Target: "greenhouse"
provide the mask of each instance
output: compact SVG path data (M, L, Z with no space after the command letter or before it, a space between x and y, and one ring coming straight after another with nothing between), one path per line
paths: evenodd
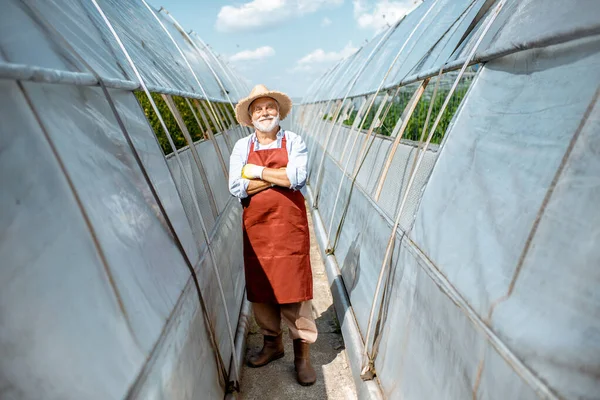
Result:
M425 0L415 9L318 78L281 126L302 136L308 147L309 173L304 193L358 399L600 399L600 29L600 2L593 0ZM244 363L251 312L245 289L241 204L228 190L230 154L236 141L254 132L236 121L235 104L249 93L252 86L195 33L181 26L172 14L145 1L65 0L57 2L6 0L0 17L0 188L0 399L198 399L245 398Z

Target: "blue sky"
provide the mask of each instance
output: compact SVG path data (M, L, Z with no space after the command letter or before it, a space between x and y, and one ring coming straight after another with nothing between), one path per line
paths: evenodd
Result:
M164 6L186 30L194 30L241 75L248 79L251 85L262 83L273 89L284 91L294 97L302 97L312 82L341 59L351 54L388 24L392 24L415 6L421 0L268 0L236 1L180 0L151 0L153 7Z

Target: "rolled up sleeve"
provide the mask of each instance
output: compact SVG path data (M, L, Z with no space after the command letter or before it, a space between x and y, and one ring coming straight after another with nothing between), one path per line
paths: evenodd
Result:
M248 197L247 190L250 180L242 178L241 174L243 166L246 164L247 140L242 139L237 141L230 157L229 176L229 190L232 195L240 199Z
M304 142L300 136L295 136L293 140L290 141L288 152L288 164L286 170L288 178L291 184L290 189L298 190L306 185L308 157L308 151Z

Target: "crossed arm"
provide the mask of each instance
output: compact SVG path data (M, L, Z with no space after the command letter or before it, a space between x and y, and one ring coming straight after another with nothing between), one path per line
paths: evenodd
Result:
M289 188L291 184L289 179L287 175L286 168L277 169L269 168L265 168L262 175L263 179L254 179L250 180L247 190L247 195L253 195L271 187L272 187L272 184L279 186L285 187Z
M242 176L242 170L247 162L248 144L249 137L241 139L235 145L230 158L229 179L229 189L231 194L241 199L258 193L275 185L295 190L299 190L305 185L307 173L307 161L308 151L303 141L299 136L290 134L288 144L290 151L286 168L279 169L265 168L262 172L262 179L248 179ZM252 173L250 176L260 176L261 174Z

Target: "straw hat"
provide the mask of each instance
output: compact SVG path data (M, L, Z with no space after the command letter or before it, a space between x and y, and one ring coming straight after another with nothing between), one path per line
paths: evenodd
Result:
M254 126L249 112L249 107L254 100L263 97L268 97L274 99L279 105L280 119L283 120L289 113L292 107L292 101L289 96L281 92L269 90L266 86L261 84L255 86L251 91L249 96L239 101L236 106L235 111L237 121L241 124L250 127Z

